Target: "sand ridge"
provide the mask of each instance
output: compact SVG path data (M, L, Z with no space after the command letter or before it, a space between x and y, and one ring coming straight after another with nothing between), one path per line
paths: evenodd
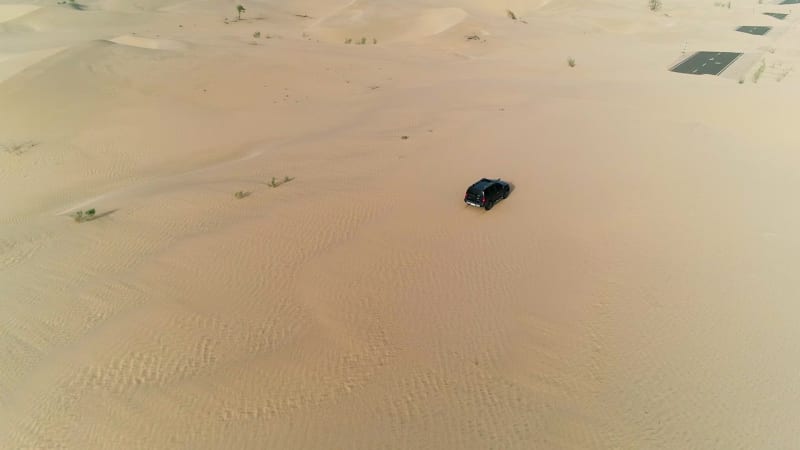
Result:
M15 74L22 71L26 68L35 64L65 49L66 47L51 48L20 53L0 55L0 82L11 77Z

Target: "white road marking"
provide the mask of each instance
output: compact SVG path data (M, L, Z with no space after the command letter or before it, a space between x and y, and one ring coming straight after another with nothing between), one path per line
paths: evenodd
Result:
M743 55L740 53L735 56L735 57L731 59L731 61L718 71L717 74L718 75L724 71L725 70L735 61L740 57Z

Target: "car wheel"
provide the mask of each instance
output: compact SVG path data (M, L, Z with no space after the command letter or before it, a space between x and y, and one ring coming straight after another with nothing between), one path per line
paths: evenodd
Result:
M494 206L494 202L487 202L485 206L485 210L488 211Z

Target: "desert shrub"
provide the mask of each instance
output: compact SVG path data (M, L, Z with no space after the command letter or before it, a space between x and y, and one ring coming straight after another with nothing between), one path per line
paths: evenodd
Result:
M22 142L13 142L6 144L0 145L0 149L7 153L19 156L25 153L31 149L39 145L39 142L31 141L26 141Z
M662 4L661 0L649 0L649 9L652 11L657 11L661 9L662 5Z
M576 63L575 59L573 57L569 57L567 61L569 67L575 67Z
M261 37L261 33L260 31L256 31L253 35L254 38L259 38Z
M84 222L92 220L96 214L96 210L93 208L85 211L79 210L71 214L75 222Z
M252 192L246 191L238 191L233 195L238 199L242 199L247 197L252 194Z
M82 3L77 3L76 0L65 0L57 2L57 4L62 5L66 5L76 10L81 10L79 11L85 10L87 9L86 5L80 4Z
M352 38L348 38L346 39L345 39L344 43L347 44L351 44L353 42Z
M285 176L280 182L276 177L272 177L270 182L267 185L274 188L286 183L287 183L295 179L294 177Z
M512 10L509 9L506 11L509 18L513 20L517 20L517 16L516 15Z

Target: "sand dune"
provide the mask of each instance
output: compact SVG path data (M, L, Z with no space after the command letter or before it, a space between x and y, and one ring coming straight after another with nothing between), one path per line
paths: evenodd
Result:
M122 45L157 50L177 50L185 48L185 44L178 41L163 39L157 39L128 35L122 35L109 40L111 42Z
M335 42L340 42L348 38L357 41L362 37L369 37L370 42L374 38L382 42L388 41L392 42L425 38L446 31L459 23L467 17L467 13L461 8L435 8L423 9L408 7L399 7L387 5L362 5L358 3L354 4L317 23L313 29L321 36Z
M793 134L798 32L791 14L783 22L760 14L780 8L755 2L720 6L677 0L652 13L645 3L562 0L249 1L239 21L234 2L86 0L85 10L38 2L0 6L0 448L571 449L796 448L800 395L793 380L800 358L795 342L797 231L800 217L790 197L797 189L800 139ZM515 184L512 195L489 212L463 206L465 186L481 177L501 177ZM667 68L702 50L740 52L744 55L719 76L677 74ZM737 25L774 25L765 37L735 32ZM95 208L93 220L75 221L71 214Z
M20 4L0 4L0 23L10 21L19 17L23 16L39 9L41 7L36 5Z
M166 9L181 4L196 4L196 1L174 0L142 0L134 2L130 2L122 0L100 0L95 3L102 9L116 11L139 12L149 12Z

